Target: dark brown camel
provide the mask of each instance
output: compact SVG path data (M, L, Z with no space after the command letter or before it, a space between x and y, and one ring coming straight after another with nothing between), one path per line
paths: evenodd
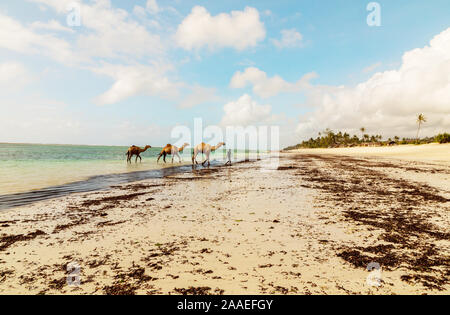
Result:
M135 154L136 156L135 164L137 162L138 157L140 160L140 162L142 162L142 158L141 158L140 154L148 150L148 149L152 147L149 145L145 146L145 148L143 149L139 147L132 145L128 150L126 154L127 158L127 162L131 163L131 159Z

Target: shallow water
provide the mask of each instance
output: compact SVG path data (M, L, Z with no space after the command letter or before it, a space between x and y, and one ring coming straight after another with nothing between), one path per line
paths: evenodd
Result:
M81 181L73 182L61 185L48 187L26 192L0 195L0 210L2 210L30 204L40 201L65 196L74 193L88 192L108 189L112 186L127 183L139 181L152 178L161 178L166 176L183 172L187 172L192 170L192 165L182 165L184 166L163 167L156 169L145 171L141 171L124 173L93 176L85 180ZM219 164L214 161L212 165Z
M23 144L0 144L0 195L11 194L31 191L78 181L82 181L98 175L119 174L161 169L163 167L171 167L171 157L167 159L168 164L161 163L157 165L156 161L161 148L152 148L141 154L143 161L136 164L133 157L133 164L127 164L125 154L128 148L117 146L90 146L68 145L45 145ZM218 159L222 160L225 152L220 150L212 155L211 160ZM190 150L187 149L182 156L185 164L190 164Z
M46 145L24 144L0 144L0 210L30 204L37 201L58 197L78 192L85 192L106 189L113 185L153 178L162 177L179 172L192 171L191 160L191 150L186 149L182 156L183 161L180 165L176 157L173 165L170 157L166 157L167 165L161 160L157 165L157 157L162 148L152 148L141 154L144 161L136 163L134 157L131 164L127 164L125 154L128 148L116 146ZM218 165L224 162L226 155L225 150L219 150L211 154L211 165ZM246 152L234 152L234 160L241 160L245 158ZM201 161L203 157L199 156L196 160Z

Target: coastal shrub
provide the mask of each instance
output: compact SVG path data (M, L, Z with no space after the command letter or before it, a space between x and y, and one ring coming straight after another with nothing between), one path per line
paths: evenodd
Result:
M450 143L450 134L446 133L442 134L440 134L435 137L435 141L441 144L446 143Z
M343 132L334 132L328 129L319 133L318 138L311 138L296 145L285 148L284 150L293 150L303 148L335 148L344 147L367 146L388 146L394 143L398 145L414 145L427 144L435 142L444 143L450 143L450 134L446 133L433 137L425 137L420 139L412 138L402 138L402 140L396 135L393 142L391 137L386 141L383 141L382 135L373 135L363 134L361 138L356 135L352 136L350 134Z

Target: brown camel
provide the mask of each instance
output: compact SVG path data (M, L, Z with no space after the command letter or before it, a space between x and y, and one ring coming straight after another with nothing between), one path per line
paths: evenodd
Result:
M168 144L163 148L158 157L157 162L158 163L162 155L164 163L166 163L166 156L168 155L172 155L172 163L174 163L174 157L177 156L179 160L180 164L182 161L182 159L179 153L183 152L186 147L190 145L188 143L184 143L182 147L180 148L170 144Z
M193 148L194 149L192 157L192 163L195 164L199 164L196 160L197 154L201 153L206 155L206 159L202 163L203 166L207 161L209 167L210 163L210 153L215 151L219 149L220 147L225 146L225 142L221 142L216 146L212 146L209 144L202 143Z
M132 145L128 150L126 154L127 158L127 162L131 163L131 159L135 154L136 156L135 164L137 162L138 157L140 160L140 162L142 162L142 158L141 158L140 154L148 150L148 149L152 147L149 145L145 146L145 148L143 149L139 147Z

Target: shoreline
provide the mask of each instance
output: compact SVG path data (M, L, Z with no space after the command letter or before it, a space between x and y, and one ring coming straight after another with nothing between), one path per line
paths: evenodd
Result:
M88 181L96 176L122 174L128 174L162 169L180 165L191 165L191 152L187 150L181 154L182 163L175 159L175 164L171 163L170 155L166 165L162 160L157 163L157 158L160 152L160 148L151 148L142 154L143 163L126 163L125 149L103 146L94 146L90 147L72 146L23 145L23 147L16 145L0 145L0 176L3 180L0 184L0 195L11 195L21 193L27 193L31 191L47 190L53 186L57 191L62 186L72 183ZM212 159L220 161L225 158L225 151L218 150L211 155ZM234 155L236 161L244 158L247 153L242 151L237 151Z
M33 204L37 202L63 197L78 193L84 193L96 191L104 191L110 189L112 186L141 181L147 179L158 178L162 178L169 174L188 172L192 165L182 164L183 165L166 166L159 169L150 169L148 170L98 175L91 176L84 180L77 181L55 186L51 186L39 189L16 193L0 195L0 211Z
M388 158L403 160L421 162L427 162L441 164L450 165L450 144L445 144L431 143L433 144L411 145L401 145L377 147L362 147L340 148L319 148L311 149L307 148L285 151L283 152L288 153L322 154L344 155L364 157L383 158L390 159Z
M234 164L231 168L215 167L119 185L108 190L74 194L0 212L0 293L37 294L395 294L446 294L450 293L449 265L450 253L448 228L450 221L450 192L448 188L450 169L447 165L387 158L298 152L280 154L280 164L277 170L269 171L264 168L264 161ZM367 264L378 262L382 268L381 287L367 285ZM81 286L67 285L67 266L74 261L81 266Z
M11 209L24 206L31 205L37 202L59 198L73 194L80 193L84 193L98 191L105 191L115 186L142 181L147 179L162 178L173 174L194 172L194 168L192 164L183 163L177 164L171 164L161 164L160 168L137 171L132 171L120 173L114 173L99 175L94 175L82 180L70 182L64 184L46 187L22 192L7 194L0 194L0 211ZM224 165L223 161L212 160L211 167L220 167ZM237 164L248 161L245 159L239 159L233 162ZM206 168L200 164L195 168ZM262 159L259 155L257 160Z

